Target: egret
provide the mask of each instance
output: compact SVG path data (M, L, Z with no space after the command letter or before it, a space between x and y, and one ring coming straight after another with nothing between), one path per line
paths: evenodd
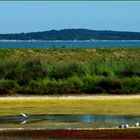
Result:
M22 113L19 113L23 116L21 117L27 118L28 116L26 114Z

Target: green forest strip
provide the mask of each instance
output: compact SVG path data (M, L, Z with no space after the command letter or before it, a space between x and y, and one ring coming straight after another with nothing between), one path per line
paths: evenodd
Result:
M0 116L13 115L20 115L21 111L27 114L94 114L121 115L140 115L140 97L132 97L134 96L126 97L113 97L109 96L101 97L95 96L89 97L89 98L85 96L86 97L68 97L70 98L64 97L15 97L0 98Z
M7 41L14 40L32 41L42 40L47 41L67 41L81 41L86 40L90 41L101 40L108 40L106 41L113 40L140 40L140 34L139 32L135 32L117 31L107 31L99 30L101 31L96 30L80 29L63 29L61 30L54 30L38 32L25 33L5 34L0 34L0 40L9 40Z
M13 95L17 94L26 95L28 94L37 95L76 94L82 94L80 93L89 94L98 94L102 93L113 94L136 94L140 93L140 48L64 48L66 47L58 48L52 47L52 48L18 49L0 48L0 95Z

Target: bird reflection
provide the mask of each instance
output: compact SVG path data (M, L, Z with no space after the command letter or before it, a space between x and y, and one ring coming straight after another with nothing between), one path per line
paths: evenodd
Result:
M19 123L22 124L28 124L40 122L47 120L43 118L41 119L28 119L24 120L21 122Z
M27 120L25 120L20 123L21 124L26 124L27 122Z

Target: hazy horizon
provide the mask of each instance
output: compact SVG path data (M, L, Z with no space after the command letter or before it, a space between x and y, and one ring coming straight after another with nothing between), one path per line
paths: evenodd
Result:
M140 32L140 14L139 16L140 10L140 1L83 1L28 1L18 1L20 2L15 1L9 2L11 1L0 1L0 17L1 21L0 25L0 34L15 33L23 33L34 32L54 30L69 29L79 29L100 30L123 31Z

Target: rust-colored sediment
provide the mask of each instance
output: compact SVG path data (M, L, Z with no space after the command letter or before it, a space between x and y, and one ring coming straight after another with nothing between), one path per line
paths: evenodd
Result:
M9 137L21 137L25 138L25 139L30 137L31 138L51 138L68 139L130 139L139 140L140 138L140 129L117 129L115 130L15 130L1 131L0 133L0 137L4 137L2 136Z

